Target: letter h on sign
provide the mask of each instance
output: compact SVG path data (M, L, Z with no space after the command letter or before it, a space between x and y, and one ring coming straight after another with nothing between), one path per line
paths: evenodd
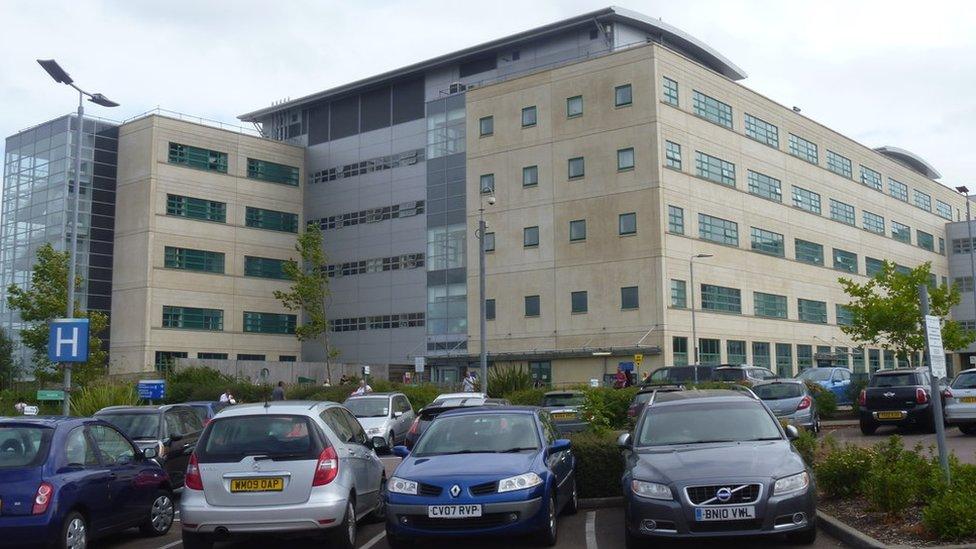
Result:
M58 319L51 321L48 346L48 358L53 362L84 362L88 361L89 323L88 319Z

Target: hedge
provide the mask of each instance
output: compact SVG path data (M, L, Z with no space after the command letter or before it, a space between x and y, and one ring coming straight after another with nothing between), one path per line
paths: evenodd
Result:
M621 450L617 445L616 440L620 432L582 432L569 435L576 460L576 479L579 497L589 498L621 496L621 480L624 470L624 463Z

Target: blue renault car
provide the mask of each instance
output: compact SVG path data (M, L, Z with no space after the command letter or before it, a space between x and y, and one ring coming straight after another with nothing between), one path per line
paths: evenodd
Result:
M0 418L0 547L23 547L84 548L92 539L132 527L139 527L145 536L162 536L168 532L173 522L175 510L168 476L151 458L155 456L155 449L141 451L121 432L104 421L90 418L19 418Z
M387 483L386 527L389 546L395 549L416 538L533 535L542 546L553 546L557 541L557 516L562 512L570 514L577 510L577 489L575 475L575 459L568 440L557 438L555 425L547 412L539 408L503 406L459 409L443 413L435 419L409 452L405 446L394 447L394 453L404 458Z
M796 378L801 380L814 382L834 394L838 405L848 405L852 404L851 397L849 394L849 390L852 380L852 374L850 369L843 367L816 367L806 369L798 374Z

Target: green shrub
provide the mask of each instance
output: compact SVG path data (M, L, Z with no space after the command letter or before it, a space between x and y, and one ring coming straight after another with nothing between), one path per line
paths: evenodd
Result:
M120 405L134 405L139 404L139 399L134 385L130 383L92 383L78 391L73 391L70 406L73 416L88 417L105 407Z
M176 372L169 373L166 378L169 383L188 383L206 386L220 386L233 384L237 381L231 376L222 373L217 370L207 367L189 367Z
M576 460L576 479L579 497L589 498L621 496L621 480L624 464L621 452L616 443L617 433L605 431L600 433L590 432L582 432L569 435Z
M488 393L490 397L497 398L502 398L517 391L520 391L532 388L533 382L530 374L521 366L516 367L496 367L488 370Z
M416 384L402 385L398 387L399 391L405 394L416 412L427 405L431 402L442 392L441 388L433 384L425 383L423 384Z
M537 406L541 405L545 393L545 389L524 389L506 395L505 397L514 405L522 405Z
M814 466L817 447L817 439L813 433L805 429L800 429L798 438L792 441L793 446L801 456L806 464L811 467Z
M863 483L866 472L870 470L873 461L874 451L868 448L864 448L849 444L842 449L835 449L827 454L821 462L815 465L816 478L818 485L828 497L845 498L861 495L863 491Z
M616 389L604 387L588 388L584 391L585 401L582 407L582 415L590 424L592 429L598 430L617 429L626 429L628 420L627 413L630 404L637 392L637 387L630 387L622 389Z
M923 510L923 523L930 531L940 538L946 540L952 540L976 536L976 506L972 505L976 497L976 486L971 484L967 486L957 486L934 497Z
M885 513L892 517L900 516L904 511L918 500L920 491L926 479L917 477L917 470L909 460L899 460L890 465L883 465L877 464L870 469L863 482L863 489L865 497L874 509Z
M810 393L813 397L815 406L820 417L825 419L833 417L837 410L837 402L836 395L832 392L826 389L820 384L810 380L804 380L804 383Z

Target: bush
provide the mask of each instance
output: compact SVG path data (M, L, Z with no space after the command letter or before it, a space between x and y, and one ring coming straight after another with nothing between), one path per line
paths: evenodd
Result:
M976 488L971 484L967 486L957 486L934 497L923 511L923 522L927 528L941 539L950 540L970 537L976 535L976 507L972 503L976 498Z
M821 462L815 466L816 479L819 486L828 497L847 498L863 494L863 483L866 472L870 470L875 451L848 444L844 449L836 449L828 453Z
M399 390L405 394L416 412L427 405L431 402L442 392L440 387L428 383L423 384L412 384L399 386Z
M627 411L638 389L634 387L619 389L600 387L598 388L589 388L584 391L585 401L582 407L583 418L590 423L592 430L623 429L627 428Z
M516 367L496 367L488 370L488 393L490 397L497 398L502 398L515 392L532 388L533 384L531 376L522 366Z
M837 402L836 395L832 392L827 390L819 384L810 380L805 380L804 383L812 396L818 413L820 417L825 419L833 417L837 410Z
M883 512L892 517L900 516L906 509L917 501L922 487L926 479L917 477L917 470L909 460L901 459L890 465L883 465L879 463L872 467L863 482L864 495L874 510Z
M538 406L542 403L545 393L545 389L524 389L522 390L516 391L505 396L513 405L521 405Z
M576 479L579 497L591 498L596 497L621 496L621 480L623 473L624 463L621 452L616 443L617 433L605 431L600 433L590 432L582 432L569 435L576 460Z
M810 467L814 466L817 447L817 440L814 434L806 429L799 430L799 437L792 441L793 446L801 456L806 464Z
M70 404L71 411L74 416L89 417L98 411L108 406L125 405L134 405L139 404L139 399L134 385L130 383L93 383L78 391L73 392Z

